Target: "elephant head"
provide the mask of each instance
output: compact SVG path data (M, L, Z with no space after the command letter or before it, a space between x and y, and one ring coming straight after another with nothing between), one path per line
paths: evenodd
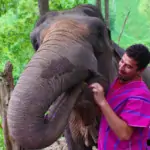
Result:
M98 8L92 5L88 4L83 4L79 5L69 10L57 11L51 11L47 12L44 16L41 16L41 17L36 23L34 30L32 31L30 36L32 44L34 49L37 50L39 47L42 41L40 40L42 39L41 36L41 31L42 33L43 29L48 28L51 23L53 23L54 20L58 17L66 15L75 16L73 15L84 16L97 17L101 19L104 23L104 19Z
M26 148L33 149L46 147L53 143L63 132L72 109L75 104L77 97L80 93L79 87L82 82L87 82L95 77L101 79L104 85L109 83L104 82L102 77L99 72L100 69L98 65L97 57L103 56L104 51L111 51L111 46L110 48L106 27L103 21L96 17L83 16L77 15L73 16L69 15L57 17L57 18L40 32L41 42L40 46L21 75L17 83L11 96L8 108L8 116L7 116L10 135L18 144ZM48 111L48 115L44 114Z
M43 36L47 30L48 27L57 19L62 17L77 18L80 16L83 18L84 16L95 17L99 19L105 27L102 27L100 30L99 28L100 32L98 39L99 40L98 47L98 51L95 51L95 56L97 57L98 63L98 71L101 72L108 82L108 86L111 83L114 78L113 74L112 61L112 55L113 55L112 47L106 48L106 46L110 45L111 38L110 31L106 26L105 23L104 19L101 13L97 7L93 5L89 4L81 4L69 10L59 11L50 11L48 12L38 20L33 31L31 32L30 36L33 47L35 50L36 51L37 51L41 44L43 39ZM105 68L103 65L103 61L104 63L107 58L107 63L105 63ZM91 26L92 29L95 26ZM94 40L91 40L91 42L94 42ZM104 88L107 89L107 88L108 87Z

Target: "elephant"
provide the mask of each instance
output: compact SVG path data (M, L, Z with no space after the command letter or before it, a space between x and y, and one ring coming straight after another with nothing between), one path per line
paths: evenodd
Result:
M80 5L70 10L60 11L50 11L39 19L31 35L31 41L35 50L35 53L20 77L13 91L8 108L8 127L10 132L10 136L20 145L27 149L37 149L47 147L57 140L63 132L67 140L69 150L91 150L97 140L98 126L100 122L100 113L97 109L93 99L92 93L88 87L89 84L96 81L103 85L106 94L109 86L117 74L117 64L124 52L125 51L112 41L109 29L106 26L103 18L96 6L85 4L87 5Z
M80 150L87 149L91 150L92 145L96 143L97 139L97 138L99 119L94 116L97 116L97 114L100 119L100 115L98 112L94 111L95 107L95 106L91 101L87 101L88 98L81 98L80 101L75 106L72 111L69 119L69 123L65 130L64 134L67 140L69 150L76 150L76 149ZM81 15L86 16L97 17L103 21L104 23L104 19L102 15L96 7L92 5L80 5L70 10L64 11L51 11L46 14L39 19L35 26L35 28L31 34L31 39L35 52L39 47L41 42L40 39L41 32L47 25L51 24L56 17L66 15ZM111 66L114 72L109 74L112 75L112 79L109 81L111 81L117 76L118 68L118 63L120 60L125 51L121 47L111 40L111 34L109 29L107 27L108 34L113 48L113 52L109 51L108 51L107 55L105 52L104 56L98 55L101 58L97 59L99 60L99 68L107 78L109 77L105 75L108 74L108 70L111 72L109 67L106 67L105 73L102 69L101 63L103 64L107 64ZM150 81L149 77L150 69L146 69L143 74L143 78L146 83L150 89ZM86 97L90 97L90 96L87 91L87 93L83 95L89 95ZM110 62L106 62L106 59L110 60ZM90 119L87 120L86 114ZM90 147L86 147L90 145L91 145ZM112 60L112 64L110 63ZM105 60L102 59L104 58Z
M89 148L85 147L91 145L90 143L96 143L97 141L97 133L95 127L97 122L97 125L99 121L98 116L98 118L94 117L97 115L93 115L91 114L96 114L101 115L94 111L93 111L95 108L94 104L90 101L83 100L83 97L80 102L73 110L70 116L69 123L65 130L64 134L67 140L68 146L70 150L73 149L77 150L76 149L80 150L85 149L92 149L91 147ZM79 5L76 7L70 10L60 11L51 11L49 12L45 15L40 18L36 24L34 29L32 33L31 34L31 40L33 47L35 51L39 48L41 41L42 37L40 40L42 30L46 28L46 26L50 25L53 21L55 19L58 17L71 15L71 17L78 15L88 16L92 17L96 17L100 18L100 20L104 22L104 19L98 8L92 5L86 4L82 5ZM101 71L102 69L103 59L107 58L110 60L107 67L103 68L103 73L107 79L108 78L110 78L110 82L113 78L111 77L113 77L109 63L111 63L111 53L106 51L101 55L105 55L99 58L99 67ZM86 120L85 119L85 115L89 112L90 119ZM110 32L108 28L107 27L107 31L110 39ZM87 93L83 95L87 95L90 97L92 97ZM110 74L107 73L107 70L110 70ZM87 134L85 135L83 132L84 130ZM105 84L105 89L106 91L107 87ZM73 118L74 118L75 118L75 124ZM96 123L96 119L98 120ZM86 109L90 108L89 109L89 110ZM94 120L94 124L93 121L93 119ZM84 108L82 107L85 106ZM76 141L75 143L73 142ZM82 131L81 130L82 127Z
M10 137L16 141L21 146L27 149L38 149L46 147L50 145L57 140L64 131L65 129L65 137L69 140L66 140L76 147L70 147L70 149L83 149L90 148L96 140L97 115L99 119L99 114L96 110L96 106L93 100L92 92L88 87L89 84L96 81L100 83L104 88L106 92L113 78L112 57L113 51L108 30L104 22L100 15L98 15L96 7L91 5L82 5L69 11L60 12L60 15L52 16L52 21L49 16L46 20L42 19L36 25L35 29L31 34L32 41L35 46L36 51L24 70L20 76L18 81L12 93L8 107L8 111L7 118ZM77 131L73 130L76 122L80 125ZM107 64L102 63L107 59ZM90 116L86 117L88 111Z

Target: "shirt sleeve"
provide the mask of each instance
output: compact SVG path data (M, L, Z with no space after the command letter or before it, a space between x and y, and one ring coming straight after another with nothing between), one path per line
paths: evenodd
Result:
M140 127L148 127L150 123L150 101L144 98L132 98L128 99L124 107L123 112L122 110L119 116L125 121L126 121L129 126Z

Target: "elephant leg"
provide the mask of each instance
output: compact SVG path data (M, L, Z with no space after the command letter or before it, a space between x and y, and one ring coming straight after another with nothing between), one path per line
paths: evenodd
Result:
M69 150L86 150L84 144L84 143L79 142L81 143L77 143L73 140L72 135L68 124L67 126L64 133L65 138L67 143L68 149Z
M73 137L72 139L72 135L68 124L65 129L64 134L66 141L67 142L68 150L92 150L92 146L87 147L84 145L84 141L82 144L81 142L79 143L74 142Z
M68 148L68 150L76 150L78 148L78 144L77 146L73 140L70 130L69 125L67 125L65 129L64 134L67 144Z
M85 146L84 150L92 150L92 146L87 147Z
M71 112L68 124L65 130L65 137L68 145L68 149L71 150L92 150L92 146L96 145L94 144L97 140L97 131L95 125L95 120L96 114L94 105L92 105L92 103L86 100L82 99L79 100L79 101Z

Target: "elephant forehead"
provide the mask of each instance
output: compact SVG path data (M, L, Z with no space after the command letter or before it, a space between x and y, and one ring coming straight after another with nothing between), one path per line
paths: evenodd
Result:
M70 33L74 36L71 38L75 37L79 37L78 38L86 36L90 35L89 34L89 30L87 26L87 25L82 23L82 24L77 22L77 21L69 19L61 19L63 20L58 20L51 25L50 25L48 29L47 29L42 33L47 33L43 35L45 35L44 38L43 42L48 40L52 37L53 39L54 35L55 35L59 32L61 34L65 34Z
M102 32L101 31L103 32L106 27L103 21L97 17L84 16L82 15L77 14L73 13L75 14L67 14L63 16L57 17L56 22L55 22L51 25L49 29L52 30L52 29L59 30L60 30L60 29L64 31L65 30L72 32L74 35L79 36L83 36L83 35L87 37L91 36L91 34L96 34L97 36L98 32Z

